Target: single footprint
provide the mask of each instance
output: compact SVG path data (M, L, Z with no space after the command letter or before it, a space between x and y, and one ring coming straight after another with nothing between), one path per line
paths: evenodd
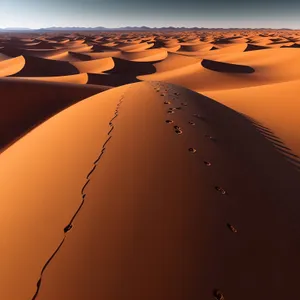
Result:
M223 195L227 195L227 193L222 187L216 186L215 189L221 193Z
M182 110L182 107L176 107L176 110Z
M204 161L204 164L207 166L211 166L211 163L207 161Z
M171 104L171 102L167 101L165 101L164 104Z
M72 229L70 228L74 227L70 224L68 225L64 228L64 233L66 233L70 230Z
M173 123L173 120L166 120L165 122L169 124Z
M174 112L174 110L170 109L166 112L169 114L173 114Z
M187 103L183 102L185 103L181 103L181 105L186 106L187 106Z
M234 233L237 233L238 232L236 228L229 223L227 223L227 227Z
M225 300L223 293L218 289L214 289L213 294L213 295L215 299L216 300Z
M161 95L162 97L166 95L164 94L163 92Z
M181 95L177 92L175 92L174 95L178 96Z
M188 152L195 153L196 153L196 149L192 148L187 149L190 151Z
M193 126L195 125L195 123L191 121L188 122L188 123Z
M179 135L182 134L182 130L178 129L176 129L175 132L176 133Z
M174 127L175 130L181 130L181 127L180 127L176 125Z

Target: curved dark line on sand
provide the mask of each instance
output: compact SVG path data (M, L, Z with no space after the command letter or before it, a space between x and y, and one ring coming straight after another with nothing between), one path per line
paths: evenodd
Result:
M102 149L97 159L94 161L92 169L89 172L87 176L87 180L83 186L81 190L81 195L82 199L81 203L73 216L67 226L65 226L64 231L64 236L61 242L54 252L46 262L43 267L41 271L40 276L36 284L36 291L31 300L35 300L39 293L42 282L42 280L43 274L47 267L58 252L62 246L65 240L68 233L72 227L72 224L75 219L77 215L80 211L85 202L85 199L86 195L84 192L85 189L91 180L89 178L91 175L95 170L100 159L104 153L107 144L110 140L112 136L110 135L114 128L112 121L118 116L119 110L124 98L124 95L122 95L116 107L115 113L113 117L109 122L109 126L112 128L107 132L109 136L102 146Z

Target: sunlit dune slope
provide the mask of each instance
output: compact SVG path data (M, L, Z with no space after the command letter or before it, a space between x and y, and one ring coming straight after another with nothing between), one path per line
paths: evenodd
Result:
M0 102L0 134L1 138L0 145L0 151L1 151L21 136L53 115L73 104L85 98L107 89L106 87L96 86L85 86L81 84L46 82L35 80L8 78L2 78L0 81L0 89L1 93Z
M38 292L36 299L145 299L212 299L214 289L220 289L226 298L239 300L296 298L297 273L300 266L298 236L300 225L298 214L299 174L253 126L247 119L230 109L201 95L177 86L153 82L129 85L107 91L76 104L52 118L19 141L0 156L0 177L4 204L1 219L6 245L1 256L1 278L4 288L1 292L4 299L30 298ZM40 272L62 241L62 245L43 271L38 291L36 284L40 278ZM63 231L78 208L79 212L66 231L65 240ZM18 290L8 287L18 281ZM17 181L18 189L14 188Z
M73 62L72 65L77 68L79 72L94 73L99 73L113 69L115 65L114 60L110 57L107 58L97 59L86 61Z
M0 77L9 76L18 73L25 65L25 60L23 56L17 56L19 57L5 59L5 60L0 61Z

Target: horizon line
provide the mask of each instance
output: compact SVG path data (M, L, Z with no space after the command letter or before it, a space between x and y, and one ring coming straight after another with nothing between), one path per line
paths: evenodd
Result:
M33 31L55 29L93 29L102 28L104 29L115 30L127 28L133 28L140 29L144 28L151 29L203 29L223 29L227 30L234 29L249 29L256 30L254 29L260 30L264 29L273 30L300 30L300 29L296 28L288 28L282 27L278 28L266 27L202 27L194 26L190 27L182 26L171 26L152 27L144 25L140 26L126 26L116 27L94 26L60 26L42 27L38 28L16 27L0 27L0 30L13 31Z

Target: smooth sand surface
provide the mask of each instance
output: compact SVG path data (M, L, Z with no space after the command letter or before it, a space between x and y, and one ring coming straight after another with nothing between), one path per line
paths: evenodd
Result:
M226 30L220 31L172 32L107 32L24 34L0 34L0 176L2 199L0 233L2 237L0 252L0 298L11 300L120 299L221 299L213 295L214 288L221 290L225 299L237 300L296 299L300 246L299 240L300 224L299 201L300 183L300 110L298 98L300 91L300 32L284 30Z

